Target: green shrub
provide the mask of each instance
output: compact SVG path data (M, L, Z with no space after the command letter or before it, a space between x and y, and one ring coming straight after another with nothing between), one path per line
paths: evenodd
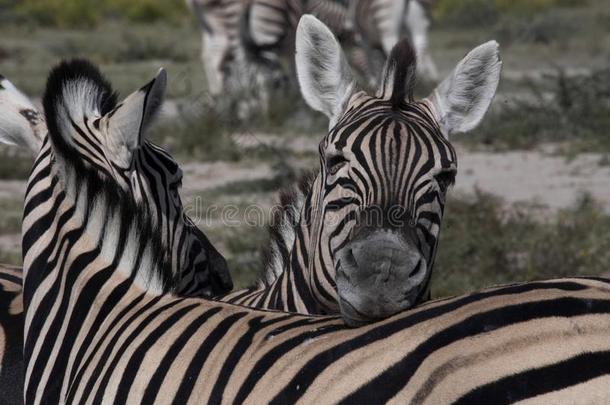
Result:
M181 0L108 0L103 2L91 0L24 0L15 6L17 11L24 16L33 19L39 24L63 27L92 27L108 16L112 16L136 22L151 22L159 20L176 21L187 15L186 4Z
M435 9L435 16L442 24L456 26L462 28L466 28L476 26L490 26L495 24L499 18L499 13L497 8L493 2L489 0L441 0Z
M182 0L110 0L107 1L109 10L132 21L141 22L149 22L163 20L176 21L187 15L186 3Z
M607 135L610 128L610 68L593 71L590 75L569 76L560 70L557 74L547 78L550 82L550 88L546 89L540 84L530 84L529 94L524 99L504 105L499 105L491 111L480 126L467 141L473 144L482 144L490 146L497 150L532 148L544 142L559 142L568 141L574 149L581 151L595 151L610 152L610 139Z
M610 260L610 234L606 231L610 225L610 217L591 198L584 196L571 208L563 210L547 221L541 221L538 207L526 206L508 207L498 199L482 192L470 197L449 200L445 216L432 283L434 297L458 294L497 284L567 276L598 275L607 273Z
M85 27L97 24L101 17L99 2L92 0L24 0L21 4L17 5L18 12L32 18L42 25L51 25L63 27Z
M491 26L504 19L515 17L531 17L539 13L548 11L557 7L568 7L582 5L586 3L585 1L573 0L440 0L434 11L434 15L443 25L450 25L461 28Z

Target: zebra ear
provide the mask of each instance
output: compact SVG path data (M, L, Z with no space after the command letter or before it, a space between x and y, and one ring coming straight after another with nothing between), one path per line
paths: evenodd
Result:
M46 134L46 124L43 116L34 106L27 96L22 93L9 81L0 74L0 142L6 144L19 146L29 149L35 156L39 151L42 143L42 139Z
M331 128L344 112L348 101L354 90L354 83L350 67L340 45L328 27L311 15L304 15L299 22L296 34L296 67L298 79L303 97L310 107L325 114L330 120Z
M439 85L428 99L434 106L443 133L447 136L453 133L470 131L476 127L482 119L488 109L495 94L499 82L502 64L499 52L499 44L495 41L490 41L474 49L459 63L452 73Z
M111 147L116 148L116 152L126 151L131 152L140 146L144 140L144 134L154 120L163 102L167 79L165 69L160 69L156 77L146 85L130 95L104 116L107 121L109 142Z

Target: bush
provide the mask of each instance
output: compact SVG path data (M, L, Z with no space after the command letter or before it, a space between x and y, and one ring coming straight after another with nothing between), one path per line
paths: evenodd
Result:
M93 0L25 0L16 7L18 12L32 18L41 24L65 27L84 27L94 25L98 23L101 17L99 3Z
M580 150L610 152L610 137L606 136L610 128L610 68L593 71L590 75L570 76L560 70L556 75L546 78L551 81L550 91L546 93L541 84L531 84L528 96L524 99L500 106L489 112L482 124L469 138L468 142L482 143L498 150L513 149L526 149L534 147L544 142L556 142L569 141L575 149Z
M17 12L26 17L34 19L38 24L63 27L92 27L108 16L113 16L137 22L150 22L161 20L176 21L187 15L186 4L181 0L110 0L102 2L91 0L24 0L19 4L15 5Z
M538 209L532 206L517 206L508 208L498 199L482 192L471 197L449 200L442 230L432 284L434 297L458 294L497 284L567 276L599 275L607 273L610 260L610 234L606 231L610 225L610 218L591 198L584 196L571 208L561 211L549 221L541 221Z
M466 28L474 26L490 26L495 24L499 18L499 13L497 8L493 2L489 0L441 0L435 10L435 17L444 25L458 26L461 28Z
M538 13L544 12L557 7L563 7L583 5L586 1L572 0L440 0L434 12L435 17L444 25L450 25L461 28L491 26L506 18L510 19L515 16L520 17L530 17Z
M108 0L108 6L109 10L132 21L141 22L149 22L161 20L178 21L187 14L185 1L181 0Z

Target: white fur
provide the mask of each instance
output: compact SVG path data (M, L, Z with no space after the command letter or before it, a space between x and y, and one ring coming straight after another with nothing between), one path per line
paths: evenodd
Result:
M330 121L331 128L343 113L350 96L354 90L354 83L349 65L339 43L331 32L322 22L310 15L304 15L298 24L296 36L296 66L298 79L303 97L310 107L327 115Z
M34 106L27 96L22 93L7 79L0 80L0 92L0 142L11 145L15 145L29 149L35 155L39 152L42 142L42 138L46 133L46 126L42 115ZM29 110L36 114L35 122L28 121L20 112L25 110Z
M436 89L428 99L433 105L443 133L447 136L453 133L470 131L478 125L488 109L495 94L499 82L502 64L499 52L499 44L495 41L490 41L474 49L458 64L454 70Z

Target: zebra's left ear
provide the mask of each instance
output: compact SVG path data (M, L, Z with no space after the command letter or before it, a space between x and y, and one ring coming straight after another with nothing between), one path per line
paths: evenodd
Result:
M127 164L131 158L131 152L140 146L145 139L144 134L154 120L163 102L167 79L165 69L160 69L156 77L146 85L126 98L103 117L107 122L109 147L113 149L119 156L127 160L123 163Z
M495 41L490 41L472 50L458 65L454 70L434 91L427 99L434 107L440 127L445 136L458 132L467 132L475 128L482 119L487 111L496 92L500 77L502 64L499 52L499 44Z
M325 114L330 119L330 127L334 126L337 120L341 117L354 90L354 82L350 67L339 43L328 27L312 15L304 15L299 22L296 34L296 67L298 79L303 97L310 107Z

